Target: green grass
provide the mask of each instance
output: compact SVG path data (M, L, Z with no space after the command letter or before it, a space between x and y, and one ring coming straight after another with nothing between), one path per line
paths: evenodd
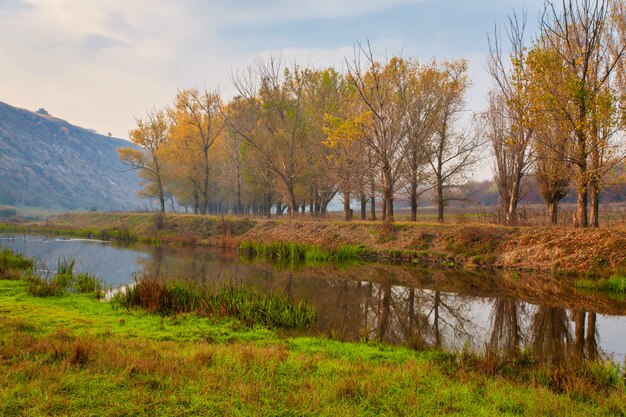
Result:
M517 362L434 351L421 352L373 343L348 343L313 337L280 338L275 331L255 323L250 326L239 318L184 312L161 315L96 300L93 296L75 293L59 297L34 297L28 293L28 283L23 280L0 280L0 416L42 415L168 416L175 415L372 415L581 415L623 415L626 411L624 376L616 365L595 364L563 369L534 370L525 366L528 362ZM193 311L201 289L182 283L173 283L168 287L171 300L185 311ZM238 291L228 288L230 300L238 297ZM70 261L62 266L66 272L73 269Z
M325 249L318 246L292 242L283 242L261 243L245 240L240 244L239 249L240 253L246 257L251 258L262 258L277 264L292 265L292 266L331 263L343 264L363 259L370 251L363 245L341 245L332 249Z
M33 259L18 253L14 253L11 249L4 249L0 248L0 269L10 268L13 269L20 269L25 270L33 267L34 263Z
M626 413L624 389L597 387L576 382L571 392L556 392L548 386L554 375L546 374L546 383L520 383L474 370L457 356L438 352L418 352L403 348L369 344L356 344L309 337L279 339L273 331L261 326L245 327L236 319L212 319L191 314L162 317L137 310L112 309L111 305L80 294L39 299L28 295L24 281L0 281L0 416L39 415L278 415L489 415L512 414L543 415L604 415Z
M138 235L125 228L87 228L79 229L58 227L54 226L34 225L20 225L0 223L0 233L22 233L35 234L39 233L47 235L81 238L102 240L105 241L114 241L127 244L139 242L151 243L153 240L149 238L142 238Z
M575 287L582 289L608 293L618 295L626 295L626 275L620 274L615 274L606 279L593 280L587 279L579 279L574 282Z
M22 254L16 253L9 249L4 249L0 248L0 280L5 279L13 280L16 279L20 279L24 272L32 269L34 265L34 259L23 256Z
M282 292L264 293L259 290L240 285L225 284L217 288L188 281L166 282L146 277L142 277L132 286L127 287L125 291L117 293L114 302L128 309L139 306L147 311L164 315L194 312L202 316L217 317L223 316L236 318L250 326L256 324L270 327L293 328L311 327L316 321L316 307L305 301L295 302Z

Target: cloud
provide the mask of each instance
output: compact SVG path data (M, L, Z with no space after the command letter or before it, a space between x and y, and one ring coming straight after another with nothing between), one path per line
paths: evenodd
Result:
M274 24L289 21L309 20L318 18L331 19L343 19L371 14L387 9L403 5L422 3L434 0L344 0L340 1L334 0L300 0L296 2L289 0L261 1L251 0L240 0L227 2L210 1L205 4L218 15L222 17L221 21L228 24L245 23L249 22L262 23L270 21ZM197 0L194 6L200 6L204 1Z
M195 86L212 88L220 86L226 96L235 93L229 78L232 72L253 62L256 57L277 53L317 67L332 65L343 69L344 59L352 57L354 41L371 38L373 48L381 57L403 51L405 56L416 55L424 61L434 55L440 57L470 55L470 68L481 84L479 73L483 62L473 65L474 54L484 53L483 34L495 23L482 12L507 9L523 0L480 0L471 3L449 0L279 0L269 1L247 0L220 1L216 0L40 0L0 0L0 63L0 79L6 80L0 100L26 108L45 107L53 113L74 123L123 136L134 124L133 118L154 106L159 107L170 103L178 87ZM479 104L480 89L469 101ZM482 23L489 20L489 27L483 29Z
M31 6L27 1L21 0L0 0L0 11L11 12L17 12L29 10Z

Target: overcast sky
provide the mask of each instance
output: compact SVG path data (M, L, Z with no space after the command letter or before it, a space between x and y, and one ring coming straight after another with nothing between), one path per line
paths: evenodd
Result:
M53 115L80 126L126 139L135 119L154 106L161 107L171 102L178 88L193 86L219 87L227 98L235 92L229 80L232 72L247 65L260 55L279 53L314 66L334 65L341 68L345 56L351 57L355 41L370 39L376 53L387 56L400 52L406 57L414 56L419 59L464 57L468 59L473 86L468 97L468 107L473 110L481 110L491 83L485 69L487 34L495 24L502 24L512 10L528 9L529 23L533 31L543 0L278 0L244 0L224 1L198 0L0 0L0 101L32 110L44 107Z

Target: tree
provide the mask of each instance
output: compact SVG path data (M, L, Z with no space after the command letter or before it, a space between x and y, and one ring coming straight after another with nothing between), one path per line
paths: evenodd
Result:
M400 60L395 58L383 65L375 59L369 43L365 45L359 43L355 48L354 57L351 62L346 60L348 71L348 81L354 87L370 115L371 121L366 124L367 130L361 139L365 148L370 150L372 165L379 173L381 181L378 185L383 197L383 219L387 222L393 222L393 199L403 172L403 162L405 157L404 146L405 136L402 110L399 105L398 95L394 81Z
M304 70L295 64L291 68L287 68L280 57L273 56L266 60L259 60L248 71L248 77L240 76L233 80L241 96L253 102L258 120L255 126L241 126L227 119L230 128L237 134L241 136L249 147L253 148L267 169L275 178L281 195L287 200L291 216L296 216L299 206L296 194L307 159L307 130L305 104L303 97L305 82Z
M210 172L211 164L210 151L224 128L221 109L222 105L220 95L216 92L201 91L195 88L179 90L175 100L175 105L171 112L171 116L174 124L173 134L177 139L177 146L186 154L185 163L188 169L188 179L196 189L197 194L200 198L198 210L200 214L206 214L210 198Z
M465 181L468 168L476 162L477 154L482 144L473 132L461 133L454 129L464 108L464 97L469 85L469 80L467 76L467 63L464 59L444 63L435 82L441 98L435 131L428 144L427 152L435 189L435 198L438 208L438 222L444 222L444 208L447 202L455 197L450 191L457 188Z
M619 22L624 20L619 13L619 3L612 0L562 0L561 8L557 8L550 0L546 2L540 23L541 32L537 48L553 53L539 56L552 58L554 54L558 59L557 63L561 69L565 83L557 83L546 75L552 73L551 69L544 71L543 60L535 59L537 78L544 94L554 107L569 124L569 128L573 134L566 137L572 141L572 151L568 157L575 168L575 181L577 193L577 224L585 228L589 225L588 209L589 191L591 185L592 212L592 225L598 226L597 201L601 186L600 179L607 167L615 163L615 159L609 156L612 136L608 133L613 130L605 123L612 124L615 119L611 114L617 109L606 102L615 102L610 86L615 78L615 71L623 60L626 46L619 38Z
M495 161L494 171L500 197L500 204L505 213L506 225L516 225L518 221L517 206L522 196L522 180L533 164L532 140L535 127L532 118L532 104L530 82L526 68L526 49L524 45L524 31L526 23L525 14L521 20L514 14L509 20L505 31L510 45L510 66L506 63L502 51L500 37L496 29L489 41L489 70L495 85L489 97L489 107L483 117L486 135L491 143Z
M144 181L141 195L148 197L157 197L159 201L161 213L165 211L165 200L166 194L164 180L164 171L161 162L161 153L163 148L169 140L169 127L165 112L161 110L153 110L146 115L145 118L136 118L137 127L129 132L131 141L143 149L127 148L122 148L118 149L118 154L122 162L134 169L139 170L140 175Z
M437 82L439 74L436 62L433 61L430 65L422 66L415 60L407 60L402 63L400 75L397 79L397 87L404 112L404 122L406 126L406 142L404 149L406 156L405 164L406 180L405 190L409 198L411 210L410 221L416 221L417 215L417 203L420 196L432 187L424 186L428 179L427 167L430 157L428 144L436 130L442 98L439 92Z

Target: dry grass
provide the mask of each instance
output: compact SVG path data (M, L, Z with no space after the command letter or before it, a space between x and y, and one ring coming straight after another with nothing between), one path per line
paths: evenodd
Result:
M551 271L584 272L590 271L594 274L609 274L626 269L626 228L613 225L609 228L591 229L575 229L571 227L533 226L508 227L490 224L487 217L461 213L452 217L457 223L439 224L435 222L399 222L385 227L381 222L363 221L347 222L313 218L306 216L291 221L286 218L272 219L224 218L177 214L157 215L149 213L71 213L52 218L47 226L41 224L21 226L32 231L45 226L51 231L63 231L80 224L85 230L124 230L141 240L162 242L171 245L211 245L235 249L244 241L265 244L279 242L308 244L331 250L344 245L364 245L368 250L368 258L374 251L380 259L450 265L466 265ZM611 218L616 222L620 219L617 208Z

